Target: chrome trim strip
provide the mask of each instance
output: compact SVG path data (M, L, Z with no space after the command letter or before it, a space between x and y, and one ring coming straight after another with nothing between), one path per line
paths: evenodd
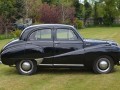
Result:
M73 66L80 67L84 67L84 64L39 64L39 66Z
M53 64L39 64L39 66L53 66Z
M84 67L84 64L52 64L55 66L73 66Z

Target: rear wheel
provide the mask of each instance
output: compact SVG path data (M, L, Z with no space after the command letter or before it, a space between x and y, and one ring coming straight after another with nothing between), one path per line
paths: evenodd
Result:
M94 62L93 69L95 73L104 74L110 73L113 69L114 67L114 63L112 59L113 58L111 58L107 56L102 56L100 57Z
M35 61L29 60L22 60L18 62L17 61L16 68L17 70L20 74L25 75L30 75L35 73L37 69L37 63Z

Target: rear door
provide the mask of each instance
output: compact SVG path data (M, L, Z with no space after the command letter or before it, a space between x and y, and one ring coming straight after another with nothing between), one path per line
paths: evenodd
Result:
M83 52L84 52L83 46L83 42L81 38L79 37L75 31L75 30L67 28L56 28L55 31L55 37L54 42L55 54L53 62L55 66L83 66L83 62L84 56Z

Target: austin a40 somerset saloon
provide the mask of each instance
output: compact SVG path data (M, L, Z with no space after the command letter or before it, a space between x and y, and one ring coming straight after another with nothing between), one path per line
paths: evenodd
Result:
M12 41L6 45L5 45L1 51L1 60L3 64L11 66L16 66L17 71L21 74L26 75L30 75L35 73L37 69L38 66L45 67L60 67L65 68L65 67L69 68L74 67L80 68L78 67L86 67L90 69L93 69L95 73L105 74L110 72L114 69L114 65L119 65L120 61L120 49L116 43L112 41L99 40L85 39L82 38L74 27L69 25L57 24L42 24L40 25L35 25L27 27L22 33L19 39Z

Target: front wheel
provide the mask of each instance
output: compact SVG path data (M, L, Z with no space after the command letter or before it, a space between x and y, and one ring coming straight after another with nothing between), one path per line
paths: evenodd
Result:
M20 74L25 75L30 75L35 73L37 69L37 63L35 61L29 60L22 60L18 62L17 61L16 68L17 70Z
M93 65L93 69L95 73L104 74L110 73L113 69L114 67L114 63L112 59L113 58L111 58L107 56L102 56L100 57L95 61Z

